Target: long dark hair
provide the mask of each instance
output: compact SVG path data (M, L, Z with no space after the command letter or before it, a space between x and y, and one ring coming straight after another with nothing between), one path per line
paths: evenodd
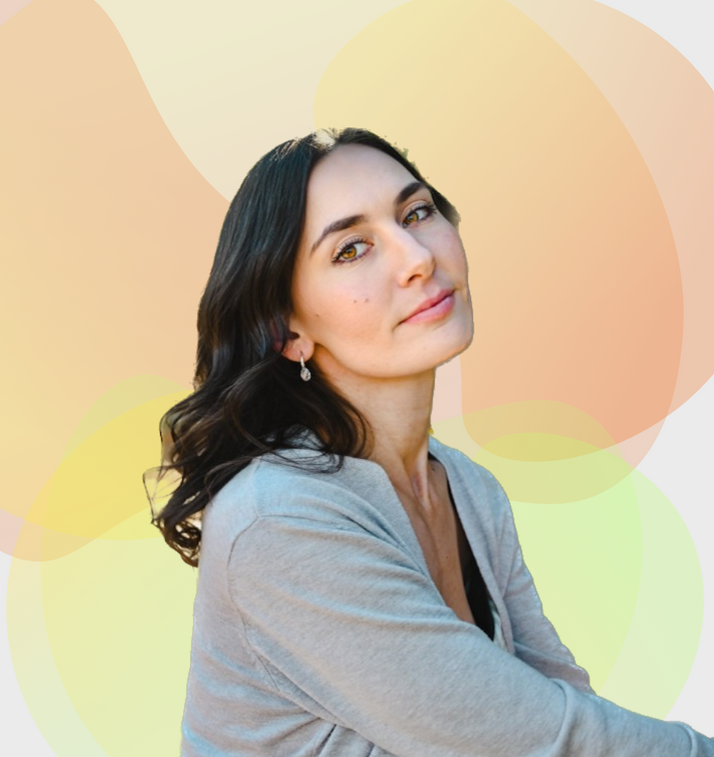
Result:
M187 564L198 566L201 535L200 514L220 488L259 455L295 446L297 434L310 429L320 441L323 457L322 473L340 469L346 456L365 457L373 442L369 425L353 405L330 385L314 364L310 366L312 377L307 383L300 380L299 367L280 353L291 336L287 323L292 310L291 287L295 261L305 219L308 180L316 164L339 145L358 144L373 147L393 158L430 189L436 208L456 227L460 219L456 209L424 179L404 153L368 130L351 128L322 130L283 143L264 155L246 176L230 206L222 227L214 262L199 305L197 322L198 340L193 393L172 407L161 419L162 465L144 473L158 472L157 483L171 471L179 483L158 515L151 495L152 522Z

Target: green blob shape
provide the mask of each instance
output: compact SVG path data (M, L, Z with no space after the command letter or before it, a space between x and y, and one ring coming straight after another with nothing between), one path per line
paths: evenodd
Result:
M631 477L638 497L643 538L642 575L635 609L627 635L616 663L600 691L601 695L628 709L661 719L666 717L675 703L688 677L696 655L702 628L704 599L701 569L696 549L686 525L674 506L660 490L639 471L633 471Z
M593 497L575 502L546 504L511 501L525 561L534 578L545 612L564 643L590 675L592 687L599 692L618 659L632 619L639 590L642 561L642 540L639 511L634 487L629 477ZM530 475L531 464L510 463L528 468L521 475Z
M696 655L703 619L703 584L697 552L689 532L674 506L646 477L606 450L591 453L578 459L536 462L514 459L525 450L517 443L482 449L470 437L460 417L434 423L434 432L443 443L460 449L494 474L510 497L526 562L534 577L547 615L579 664L589 671L593 688L607 698L628 709L659 719L666 718L685 684ZM558 502L558 497L589 489L600 492L586 500ZM541 501L535 504L514 495L521 492L537 492ZM568 452L567 447L555 445L547 454ZM511 456L504 459L493 453L494 449ZM531 434L526 441L534 442L536 436ZM550 486L552 498L547 505ZM576 479L587 474L588 480Z

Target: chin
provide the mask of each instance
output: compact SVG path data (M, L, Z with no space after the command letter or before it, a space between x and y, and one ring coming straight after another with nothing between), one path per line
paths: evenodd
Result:
M467 349L471 342L469 339L469 342L459 348L455 350L449 351L448 354L446 353L440 358L435 367L438 367L448 362L463 353Z
M474 335L474 331L473 322L471 322L468 328L466 328L459 338L450 339L448 340L444 339L441 344L440 355L436 364L437 367L449 361L462 353L471 345Z

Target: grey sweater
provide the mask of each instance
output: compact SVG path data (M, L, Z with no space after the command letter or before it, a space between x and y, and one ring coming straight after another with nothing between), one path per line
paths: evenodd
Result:
M285 465L270 453L256 460L227 483L204 512L188 686L182 726L182 757L254 756L271 757L681 757L714 757L714 741L681 724L656 720L625 710L593 694L587 673L578 666L546 617L522 555L509 501L494 476L460 452L429 437L429 449L446 470L458 515L501 621L506 650L499 649L480 628L458 618L438 592L409 519L383 467L371 461L348 457L341 472L320 474ZM303 449L282 452L294 462L315 460L314 438L305 433Z

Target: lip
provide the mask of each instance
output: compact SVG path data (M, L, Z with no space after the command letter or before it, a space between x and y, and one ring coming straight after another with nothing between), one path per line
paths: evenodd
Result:
M431 316L438 317L450 311L453 304L453 297L454 289L444 289L435 295L425 300L408 316L401 323L422 321L423 320L431 320ZM437 308L437 306L443 302L443 306ZM416 317L423 313L422 317L418 318ZM450 302L444 302L448 298ZM434 311L428 313L425 311Z

